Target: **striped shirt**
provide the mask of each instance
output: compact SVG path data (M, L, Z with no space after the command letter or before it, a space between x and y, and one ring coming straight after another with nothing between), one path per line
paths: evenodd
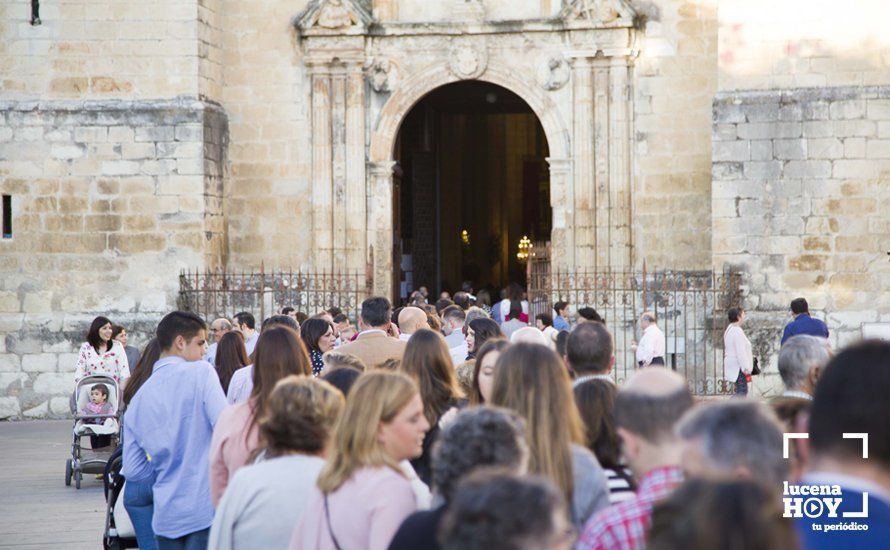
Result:
M609 496L610 504L615 504L633 498L635 494L634 490L629 481L631 474L628 469L622 468L620 474L616 469L608 468L604 468L607 478L607 485L609 492Z

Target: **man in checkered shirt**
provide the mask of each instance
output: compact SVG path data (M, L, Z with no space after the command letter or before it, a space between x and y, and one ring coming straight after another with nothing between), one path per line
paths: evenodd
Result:
M636 496L597 513L588 520L576 545L576 550L607 549L634 549L644 547L654 504L668 496L684 479L679 465L682 445L674 433L674 425L694 403L684 377L663 368L642 369L622 387L616 399L614 412L617 429L628 464L639 482Z

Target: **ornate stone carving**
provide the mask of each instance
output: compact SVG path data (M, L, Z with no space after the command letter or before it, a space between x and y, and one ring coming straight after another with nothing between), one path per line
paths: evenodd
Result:
M592 25L605 25L614 24L621 19L626 26L633 23L634 11L625 0L570 0L564 7L561 15L569 23Z
M329 29L339 29L351 26L355 23L351 13L344 5L342 0L329 0L320 8L317 23L318 26Z
M468 46L457 46L452 51L449 66L452 73L459 78L464 79L472 79L477 78L483 74L487 67L487 54L484 49Z
M368 60L364 67L365 71L365 75L372 89L378 93L390 93L397 85L398 74L397 67L389 59L383 58L372 59Z
M311 35L362 34L373 20L362 0L314 0L308 4L307 8L296 18L296 25L304 35Z
M571 74L571 67L565 58L558 54L555 54L545 59L539 66L537 75L539 84L546 90L553 91L560 89L568 82Z

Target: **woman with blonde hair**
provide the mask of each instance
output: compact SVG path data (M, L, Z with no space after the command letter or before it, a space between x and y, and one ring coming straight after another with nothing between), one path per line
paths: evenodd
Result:
M253 384L249 400L230 406L223 410L215 426L210 449L210 482L211 498L214 506L218 505L229 482L236 470L246 464L251 454L260 444L259 438L258 421L265 416L268 401L276 382L290 375L312 376L311 363L305 347L297 333L286 326L278 326L261 332L254 351Z
M291 375L278 381L268 398L265 415L258 422L261 441L264 445L262 461L240 468L235 474L217 508L210 535L209 548L224 550L236 548L283 548L289 543L294 525L299 519L325 462L324 458L333 429L345 405L345 400L341 392L323 380Z
M353 387L337 426L329 457L293 534L290 545L291 549L354 549L383 550L387 548L402 521L419 508L408 475L398 463L421 455L424 436L429 428L417 384L404 374L376 370L362 375Z
M545 346L526 343L518 343L510 346L499 357L496 365L490 405L513 409L526 420L530 453L529 471L549 478L571 504L571 520L576 527L581 526L591 515L609 504L607 481L603 470L595 456L583 446L584 440L581 420L575 404L568 374L556 353Z
M414 379L418 384L426 418L431 427L423 441L423 454L410 462L422 481L429 486L431 479L430 459L432 446L438 436L440 418L452 408L460 408L466 404L456 380L455 372L447 344L441 334L425 329L420 329L413 334L408 342L399 370Z

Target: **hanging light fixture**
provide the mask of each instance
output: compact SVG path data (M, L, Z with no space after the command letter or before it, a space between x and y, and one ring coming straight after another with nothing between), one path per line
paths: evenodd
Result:
M461 240L463 244L463 245L468 246L470 245L470 238L468 230L464 229L461 232Z
M530 252L533 247L533 245L528 237L529 236L524 235L520 240L518 244L518 251L516 257L521 262L527 262Z

